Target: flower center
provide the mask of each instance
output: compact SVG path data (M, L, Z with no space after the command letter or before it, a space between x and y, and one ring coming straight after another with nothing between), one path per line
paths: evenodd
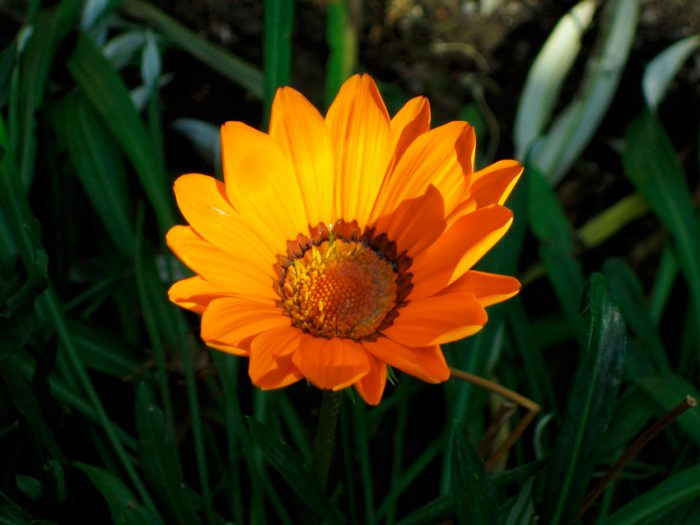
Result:
M411 262L406 256L395 258L395 244L386 240L386 236L373 237L371 230L362 235L356 223L346 223L339 221L330 233L324 224L310 230L312 239L300 235L295 242L290 242L287 257L282 257L278 266L280 302L284 312L291 317L293 325L314 336L332 338L375 339L380 331L391 325L410 290L410 275L404 271Z

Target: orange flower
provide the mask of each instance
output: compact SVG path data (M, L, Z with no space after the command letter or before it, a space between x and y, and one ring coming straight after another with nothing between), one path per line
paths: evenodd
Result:
M174 188L179 207L190 226L174 226L167 235L168 246L197 275L174 283L168 294L179 306L202 314L201 337L211 347L248 358L251 382L264 389L280 388L304 378L321 389L339 390L353 385L368 404L377 404L382 397L389 365L431 383L446 381L450 373L439 345L479 332L488 319L484 308L515 295L521 286L515 278L471 270L475 263L504 235L512 221L512 213L502 206L523 170L515 160L502 161L474 172L475 130L467 122L452 122L430 130L430 106L424 97L413 98L391 119L372 78L355 75L344 84L324 119L299 92L287 87L277 90L268 135L239 122L227 122L222 128L224 183L205 175L191 174L178 177Z

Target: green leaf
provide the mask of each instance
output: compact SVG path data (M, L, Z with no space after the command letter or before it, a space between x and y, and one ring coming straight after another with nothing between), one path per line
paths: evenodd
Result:
M556 184L566 174L588 144L606 114L615 93L633 43L639 14L639 0L613 0L606 3L597 44L594 49L600 50L589 57L583 82L575 98L552 124L542 142L533 149L530 159L548 178L552 184Z
M584 272L581 264L573 255L574 250L573 229L560 204L555 193L543 175L536 169L528 169L528 217L532 231L541 242L539 253L549 279L560 303L581 346L585 343L585 328L579 315L585 284Z
M696 336L700 338L700 261L698 257L700 250L700 228L695 217L692 200L681 165L668 136L658 118L645 111L632 124L627 132L625 150L623 158L625 173L636 188L648 202L652 210L668 229L676 245L678 262L688 283L693 302L696 330Z
M685 470L665 480L655 487L633 500L606 519L601 520L601 525L636 525L666 523L663 519L665 515L684 503L691 502L700 498L700 465Z
M503 491L513 485L517 485L522 486L527 479L533 476L543 468L549 459L543 458L527 463L522 464L512 469L498 473L493 475L493 482L495 486L499 491Z
M646 66L642 81L642 85L645 101L649 109L655 112L658 106L662 101L674 78L685 62L700 46L700 35L694 35L679 40L660 53Z
M54 437L51 429L45 419L40 402L37 398L34 389L22 371L17 355L12 355L3 360L0 369L0 378L7 388L17 411L26 419L31 439L41 461L47 460L53 457L65 461L65 458Z
M513 525L528 524L533 522L535 517L535 510L533 502L533 490L535 479L530 477L522 486L510 509L505 521L505 525Z
M649 306L650 314L656 325L658 325L670 298L673 287L679 272L678 264L670 238L665 240L661 253L660 260L657 267L654 283L650 293Z
M539 240L556 246L564 252L574 253L573 229L554 191L542 173L537 169L528 167L526 180L528 185L528 205L527 210L530 227L535 235Z
M147 97L150 97L155 89L157 89L162 67L161 62L161 56L154 34L150 30L146 32L145 45L142 50L141 65L141 74Z
M44 492L41 482L37 479L30 476L17 474L15 477L16 486L26 497L32 500L37 500L43 496Z
M532 325L527 315L521 297L515 297L510 301L507 311L510 340L511 344L517 355L521 356L522 362L522 370L526 377L526 389L528 397L547 409L557 405L555 396L545 363L542 355L542 351L535 337Z
M108 0L86 0L82 13L80 26L81 30L88 32L98 27L100 22L108 15L115 2Z
M645 215L648 211L648 206L645 200L639 194L635 193L617 201L614 205L600 213L580 228L576 232L578 238L584 246L590 248L598 246L609 239L618 232L633 221Z
M263 121L264 128L269 121L271 107L274 96L279 87L289 85L290 80L292 57L292 46L291 37L294 19L294 0L265 0L264 7L264 76L265 88L264 92L265 110Z
M19 258L14 256L6 260L0 260L0 314L0 360L23 349L35 334L39 328L34 309L35 300L44 290L46 286L46 280L43 275L29 274Z
M632 379L638 387L644 391L664 412L669 411L682 401L689 395L693 396L696 400L700 400L700 393L690 384L678 375L672 374L667 375ZM678 419L678 423L689 435L696 445L700 446L700 410L696 409L689 410Z
M671 370L663 343L648 309L645 305L647 301L641 283L629 264L620 259L607 259L603 266L603 271L608 280L611 293L620 307L628 325L639 337L640 345L645 348L657 367L659 372L670 372Z
M151 392L145 383L140 383L137 392L136 415L136 425L139 437L140 461L145 475L156 491L163 507L167 512L173 523L179 523L183 525L200 523L192 498L185 485L175 440L166 422L162 412L154 403Z
M327 107L331 104L338 92L342 84L355 70L358 50L357 33L353 19L349 0L329 0L326 5L327 12L326 19L326 40L329 50L329 54L326 66L325 99Z
M530 145L544 130L558 101L563 84L580 51L582 37L592 21L596 8L596 2L592 0L583 0L574 6L555 26L530 68L520 99L514 125L513 138L516 149L516 158L523 160Z
M153 512L141 505L128 487L114 474L101 468L78 462L72 464L78 469L85 473L105 499L110 509L113 523L121 525L142 525L163 524L161 518Z
M262 72L258 69L244 61L232 55L222 48L209 42L153 5L139 0L126 0L121 6L122 10L132 17L148 24L156 29L176 45L233 82L247 89L250 93L258 98L262 99L264 93Z
M0 525L25 525L29 524L34 525L58 525L54 522L34 518L25 510L7 496L4 492L0 491Z
M140 29L121 33L117 35L106 43L102 48L102 53L111 63L116 70L120 70L134 60L138 52L142 50L146 42L146 37L144 31Z
M77 22L80 8L83 3L79 0L68 0L62 2L53 9L40 12L32 28L31 35L22 54L21 61L22 65L20 77L19 108L19 140L17 141L18 163L20 170L19 178L27 187L30 183L34 168L36 145L34 137L34 113L41 105L48 82L49 73L59 45Z
M578 365L547 475L544 484L544 490L538 494L538 505L544 523L554 525L571 522L579 506L592 474L598 452L597 447L610 419L621 378L626 346L626 332L621 313L610 297L605 278L599 274L592 274L589 292L590 319L588 344Z
M119 432L108 416L82 360L70 333L60 304L53 289L50 287L37 301L37 311L41 318L51 325L55 330L61 345L61 352L67 360L76 376L79 383L90 404L90 408L100 426L106 435L108 441L113 448L121 464L144 503L151 509L155 509L154 504L134 468L131 458L127 456L122 439L125 433ZM81 405L82 401L78 401L75 405Z
M485 466L474 447L466 437L466 431L463 426L458 424L454 428L452 440L452 486L457 522L461 524L485 525L493 523L493 518L498 512L498 494L492 480L486 471Z
M56 460L48 460L42 465L44 486L51 497L57 502L61 503L65 501L67 496L66 489L66 483L64 470L62 464Z
M655 413L654 403L638 388L630 388L617 400L610 424L606 430L605 436L602 441L602 450L606 453L619 455L619 448L629 444L644 428ZM632 353L631 347L628 353Z
M0 53L0 108L1 110L9 98L10 83L15 64L17 53L17 43L15 41Z
M219 126L201 120L186 118L181 118L176 120L172 124L173 128L187 138L192 144L203 159L215 167L215 172L220 174L221 168L221 152L220 131Z
M417 525L421 524L430 525L451 519L455 516L455 498L452 493L448 495L439 497L415 511L401 520L398 525ZM547 461L543 459L532 462L522 466L493 476L493 484L495 488L502 491L514 484L523 485L532 476L542 468Z
M128 195L126 174L122 157L111 134L107 130L93 108L81 94L72 94L54 105L53 121L57 136L64 141L78 177L96 213L99 217L112 242L121 254L126 256L133 253L135 239L131 208Z
M584 293L585 285L585 280L583 268L581 262L570 253L562 251L559 246L544 244L539 249L540 257L548 277L563 311L566 315L574 335L578 340L581 347L585 346L585 326L579 314Z
M157 216L161 232L164 233L175 221L170 194L170 186L166 181L150 135L135 109L123 81L108 61L88 36L80 35L74 52L68 60L68 69L94 108L98 112L132 164L140 179L143 188Z
M260 421L251 417L247 418L252 439L260 448L268 461L279 473L310 510L332 523L345 522L344 518L327 497L317 479L304 465L300 456L280 438L275 432Z
M439 497L415 511L399 521L397 525L431 525L443 522L453 517L455 511L454 506L455 502L453 494Z
M138 373L143 365L133 348L101 329L75 321L69 321L68 325L80 355L88 367L114 377L122 379Z

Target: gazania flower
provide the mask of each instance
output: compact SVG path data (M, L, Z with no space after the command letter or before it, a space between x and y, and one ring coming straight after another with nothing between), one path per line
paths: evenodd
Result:
M451 375L439 345L473 335L487 323L486 307L515 295L520 287L515 278L472 270L473 265L504 235L513 220L511 212L502 206L523 170L516 161L504 160L474 172L475 134L467 122L451 122L431 130L429 101L421 97L412 99L391 119L371 77L357 75L346 81L324 119L299 92L285 86L276 92L268 135L239 122L227 122L222 128L224 182L199 174L183 175L175 183L176 200L189 226L174 226L167 235L168 246L197 275L174 283L169 292L170 299L182 307L201 314L201 338L213 348L249 358L249 374L253 383L266 390L283 387L304 378L321 389L339 390L353 385L368 404L377 404L383 395L389 365L431 383L443 382Z

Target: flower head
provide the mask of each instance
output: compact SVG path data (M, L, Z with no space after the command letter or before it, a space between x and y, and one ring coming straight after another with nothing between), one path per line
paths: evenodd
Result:
M507 232L513 216L503 205L523 169L516 161L501 161L476 172L473 168L476 135L467 122L452 122L430 130L430 106L424 97L413 98L391 119L370 76L355 75L344 84L324 119L300 93L288 87L277 90L268 135L239 122L227 122L222 128L224 182L199 174L182 175L175 183L175 196L189 226L174 226L167 235L168 246L197 275L174 283L168 294L179 306L202 314L201 337L210 347L249 358L249 374L253 383L264 389L280 388L304 378L321 389L339 390L353 385L366 402L376 405L382 397L389 365L428 382L443 382L450 376L440 345L472 335L488 321L485 307L513 296L520 288L516 278L476 271L471 268Z

